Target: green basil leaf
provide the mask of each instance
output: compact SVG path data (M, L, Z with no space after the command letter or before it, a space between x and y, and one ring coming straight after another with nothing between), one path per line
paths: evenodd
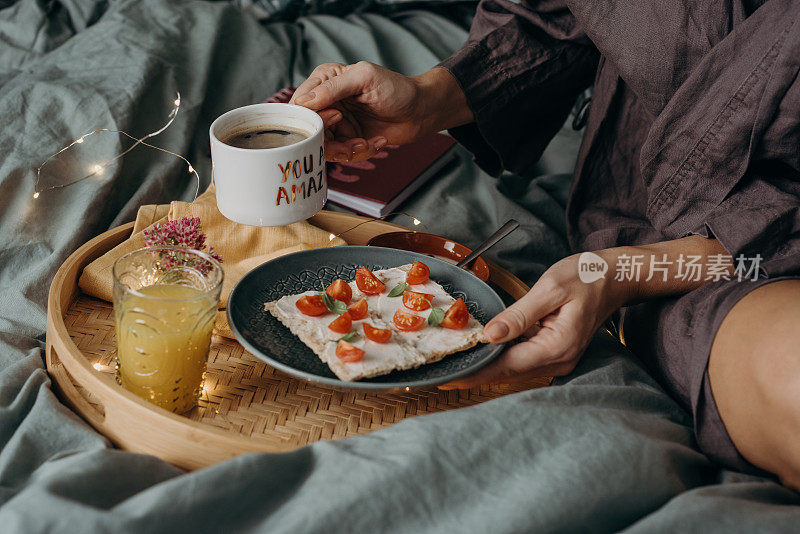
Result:
M397 297L403 294L404 291L408 288L408 284L406 283L401 283L396 286L388 293L388 297Z
M329 311L335 314L342 314L347 311L347 306L344 302L335 299L326 293L323 293L323 302Z
M441 308L433 308L430 313L428 317L428 324L432 326L438 326L442 321L445 315L445 311Z
M350 342L356 338L357 337L357 333L355 331L351 331L343 336L337 340L336 339L337 344L340 341Z

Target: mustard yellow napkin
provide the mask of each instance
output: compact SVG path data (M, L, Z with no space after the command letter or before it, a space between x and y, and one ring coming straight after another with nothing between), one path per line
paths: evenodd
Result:
M248 272L259 265L274 258L292 252L319 247L347 245L341 238L334 238L331 242L329 232L316 227L305 221L277 227L256 227L238 224L227 219L218 211L213 184L192 203L175 201L168 205L146 205L139 209L131 237L85 267L79 281L79 286L84 293L111 302L113 288L112 269L114 262L125 254L144 247L143 231L154 224L186 217L199 217L208 247L212 246L222 256L225 276L222 290L220 308L225 309L229 294L237 282ZM233 337L223 312L219 312L217 320L217 333L226 337Z

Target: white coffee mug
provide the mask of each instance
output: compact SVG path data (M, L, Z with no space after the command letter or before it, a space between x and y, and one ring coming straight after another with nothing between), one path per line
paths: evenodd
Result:
M325 168L323 122L317 113L301 106L279 103L263 103L242 107L226 112L210 125L212 168L218 207L221 213L232 221L255 226L278 226L308 219L322 208L327 198L327 180ZM274 148L254 149L234 147L221 141L234 135L260 126L284 127L308 133L309 137L293 144Z

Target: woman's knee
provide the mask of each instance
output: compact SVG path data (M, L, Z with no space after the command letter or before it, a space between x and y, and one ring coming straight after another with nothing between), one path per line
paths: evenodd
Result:
M736 304L721 325L714 342L709 361L709 377L714 398L721 417L734 444L742 455L753 464L778 475L785 484L800 489L800 388L800 321L800 281L791 280L768 284L753 291Z

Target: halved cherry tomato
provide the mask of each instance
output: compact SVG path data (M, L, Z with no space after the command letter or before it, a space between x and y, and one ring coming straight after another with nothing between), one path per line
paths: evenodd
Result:
M361 292L368 295L377 295L381 293L385 290L385 285L368 269L362 266L357 271L355 277L356 285Z
M384 343L388 342L391 337L392 333L391 329L386 329L376 328L371 325L365 322L363 325L364 334L368 339L377 343Z
M310 316L317 316L322 315L328 312L328 310L323 301L322 294L318 295L307 295L302 297L296 301L296 307L304 314Z
M352 327L352 320L350 314L346 312L340 315L329 324L328 328L335 332L339 333L344 334L348 333Z
M457 330L458 329L463 329L467 324L469 317L469 313L465 304L460 297L447 311L440 325L445 328Z
M367 317L368 313L368 304L366 299L362 298L357 302L349 308L348 313L354 321L363 319Z
M428 280L430 273L429 267L420 261L414 261L411 268L408 273L405 281L410 285L421 284Z
M397 310L393 317L393 321L397 328L402 331L415 331L420 330L424 325L427 320L423 317L401 310Z
M335 352L336 356L342 361L348 363L356 362L362 359L365 353L365 351L343 340L340 340L337 345Z
M434 294L428 294L407 290L403 292L402 299L404 306L412 310L422 311L431 307L431 303L434 298Z
M352 299L352 289L348 283L341 279L337 279L328 286L326 290L326 293L336 300L339 300L348 305Z

